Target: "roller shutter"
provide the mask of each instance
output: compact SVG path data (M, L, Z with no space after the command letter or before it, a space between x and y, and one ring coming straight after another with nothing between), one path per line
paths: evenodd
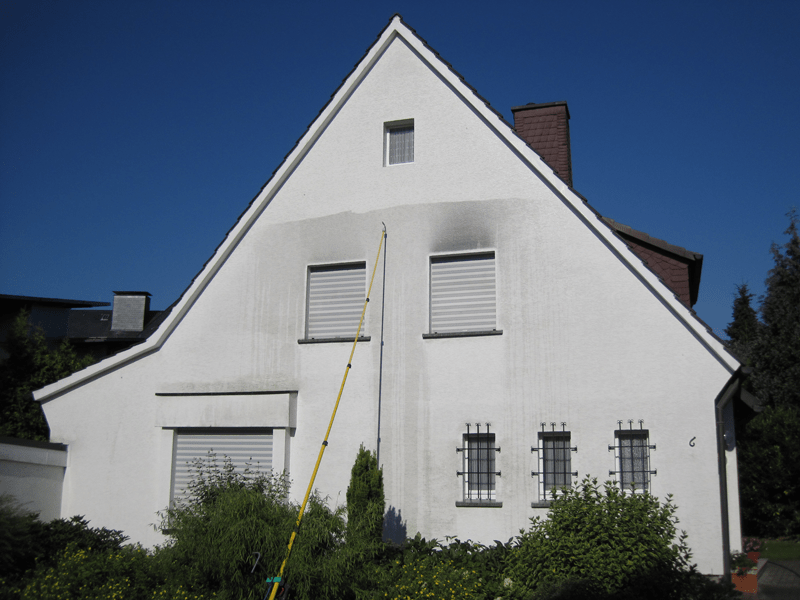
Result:
M309 269L308 288L307 328L306 339L341 338L355 338L366 297L366 272L365 263L350 265L343 265L332 267L313 267Z
M273 443L272 429L226 430L203 429L205 430L178 430L175 435L172 486L172 500L179 500L185 493L193 475L192 462L198 458L205 459L211 453L216 455L217 465L221 468L224 463L224 457L229 457L236 471L241 473L249 466L251 471L268 472L272 469Z
M493 252L485 254L451 257L435 257L431 259L430 286L430 333L442 333L480 331L490 331L496 329L496 300L495 257Z

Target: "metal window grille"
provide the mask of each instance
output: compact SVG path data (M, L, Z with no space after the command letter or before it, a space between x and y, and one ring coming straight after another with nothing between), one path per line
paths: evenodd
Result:
M462 471L458 471L457 475L462 477L462 489L463 499L467 501L496 501L496 476L500 476L501 472L496 470L495 454L500 452L500 448L495 446L495 435L489 431L490 424L485 424L485 429L482 433L480 423L476 424L474 433L471 429L471 424L466 423L467 431L463 436L463 445L456 450L462 453Z
M353 338L356 333L366 297L366 263L358 263L346 265L324 266L309 267L308 276L306 331L306 339Z
M430 333L445 333L475 331L490 331L496 329L496 285L495 254L489 253L442 257L432 257L430 268Z
M650 469L650 450L656 450L656 444L649 444L649 430L643 428L643 420L639 420L639 429L633 429L633 420L628 420L629 430L622 429L622 421L618 421L619 428L615 432L615 442L613 446L609 445L609 451L615 451L616 471L609 471L609 475L616 475L622 489L637 492L642 492L650 490L651 476L657 474L657 470Z
M414 127L413 122L395 126L387 126L388 142L388 165L414 162Z
M578 477L578 472L571 470L571 452L577 452L577 447L570 446L572 432L566 431L566 422L561 423L562 431L556 431L556 422L551 422L551 431L545 431L546 423L541 423L541 430L538 435L538 447L532 447L530 451L538 453L539 471L533 471L531 475L539 478L539 495L542 500L552 500L556 490L566 487L571 487L573 477Z

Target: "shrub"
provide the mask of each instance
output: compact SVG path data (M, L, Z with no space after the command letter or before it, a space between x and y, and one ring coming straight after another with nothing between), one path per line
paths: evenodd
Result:
M669 496L664 504L649 494L624 493L609 481L600 487L595 479L586 478L575 488L562 490L553 502L547 519L533 518L530 530L522 532L518 547L511 552L505 574L512 580L515 593L524 597L541 587L565 585L577 586L584 596L611 594L642 580L646 574L651 582L658 578L670 578L688 570L690 555L685 532L677 533L675 509ZM661 585L659 593L668 591Z
M194 462L189 500L164 510L161 530L170 537L167 545L157 553L157 558L170 564L184 578L179 582L187 589L218 593L220 598L261 599L270 590L265 578L276 576L285 557L288 543L300 508L287 500L288 483L283 476L252 471L236 472L230 460L225 459L220 468L213 453L207 459ZM353 566L344 552L346 526L343 506L332 511L320 497L312 495L283 576L291 582L292 598L339 598L348 588L348 576ZM257 569L253 573L254 551L262 554Z
M352 469L350 483L346 492L347 504L348 532L380 541L382 537L384 512L385 505L382 469L378 465L376 455L361 445Z
M443 544L436 540L427 541L418 534L414 539L408 539L405 547L393 556L388 552L384 555L385 561L381 566L382 585L367 597L375 599L390 598L498 598L507 592L502 583L502 573L506 557L512 546L497 541L495 546L488 547L468 541L450 538Z
M0 572L3 578L0 582L0 587L4 587L3 583L15 581L26 571L34 567L36 558L43 550L38 533L42 525L37 518L38 514L22 509L10 495L0 495Z

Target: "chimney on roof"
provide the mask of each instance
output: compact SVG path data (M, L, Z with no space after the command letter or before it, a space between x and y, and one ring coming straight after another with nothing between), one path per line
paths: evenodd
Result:
M531 103L511 109L514 116L514 128L517 134L534 150L539 154L561 179L571 187L572 179L569 122L570 117L566 101L546 103Z
M144 322L145 316L150 306L150 294L147 292L133 291L114 291L111 331L132 331L141 332L144 327Z

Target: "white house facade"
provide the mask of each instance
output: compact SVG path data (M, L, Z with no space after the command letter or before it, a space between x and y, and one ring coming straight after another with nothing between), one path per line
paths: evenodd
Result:
M589 475L664 497L671 493L701 572L723 573L726 551L740 540L736 463L729 398L736 392L740 364L675 295L580 197L401 19L395 16L243 215L156 331L144 342L37 392L51 429L51 440L69 447L60 514L82 514L94 524L124 530L135 542L160 543L156 516L186 485L186 461L209 450L289 473L295 499L305 492L344 372L384 226L387 233L362 331L316 486L333 503L342 503L359 445L380 450L388 507L409 535L456 536L489 544L516 535L532 516L546 514L550 490Z

